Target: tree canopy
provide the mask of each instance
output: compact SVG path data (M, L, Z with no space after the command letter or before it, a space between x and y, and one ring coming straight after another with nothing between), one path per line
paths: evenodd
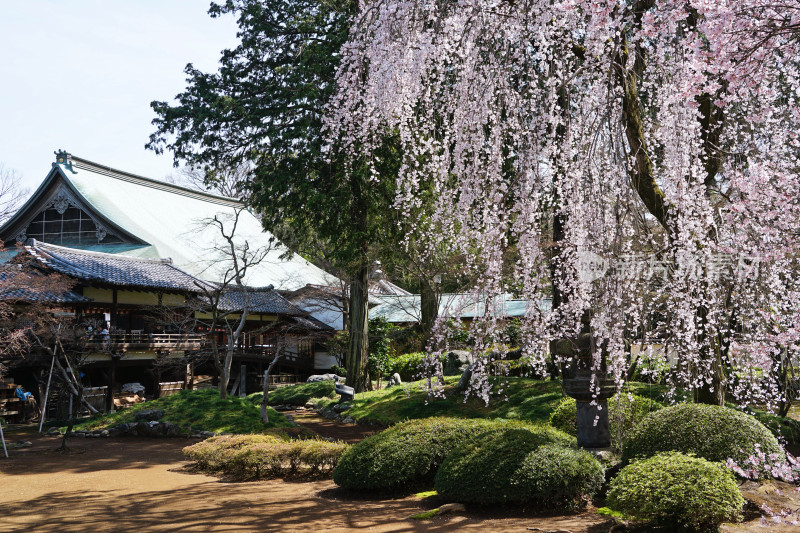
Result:
M757 0L733 3L672 0L437 2L374 0L364 3L344 52L329 122L333 141L354 157L376 152L386 131L399 131L402 157L397 197L409 213L420 205L422 182L437 191L430 239L453 243L466 259L464 267L479 276L473 290L489 298L511 290L532 300L525 322L526 351L540 356L548 341L575 334L587 309L592 309L593 350L598 371L604 355L615 378L623 380L632 339L643 344L660 343L675 361L679 385L712 393L721 402L725 386L741 394L758 382L756 397L776 384L755 375L726 379L733 370L756 367L771 376L798 344L800 293L797 264L800 205L800 98L798 6ZM500 332L497 315L487 311L473 327L477 355L492 347ZM546 313L537 302L557 292L558 312ZM505 256L512 242L517 253L512 275L507 277ZM480 371L472 376L476 393L487 396Z
M393 200L393 179L371 182L368 172L357 170L345 177L342 163L327 151L322 125L325 107L334 88L340 48L347 36L351 17L355 14L356 2L349 0L322 1L312 0L231 0L211 6L211 16L233 13L238 17L240 43L236 48L222 52L218 73L205 73L187 65L187 89L177 96L177 106L160 100L151 103L157 117L153 122L157 129L147 146L157 152L172 151L175 159L212 172L218 168L246 167L250 169L249 202L261 213L265 225L292 248L348 272L351 262L362 263L365 243L380 242L387 231L382 219Z

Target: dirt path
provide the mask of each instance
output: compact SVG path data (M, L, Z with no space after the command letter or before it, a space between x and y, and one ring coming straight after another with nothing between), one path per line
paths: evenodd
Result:
M350 531L365 530L381 532L476 530L495 531L527 531L527 527L584 532L605 520L592 514L565 517L543 518L520 516L501 518L488 515L444 516L425 523L408 520L409 516L431 507L415 497L383 500L352 496L336 488L332 481L288 482L277 480L243 483L227 483L216 478L191 472L179 452L189 441L177 439L75 439L71 441L72 453L66 456L53 452L59 441L52 437L29 438L34 446L11 451L11 460L0 459L0 485L3 489L0 504L0 532L81 532L174 531L195 532L304 531Z
M543 532L599 533L608 531L609 525L603 517L589 512L578 515L543 517L500 510L441 516L425 522L411 521L408 517L434 506L414 497L383 499L351 494L336 488L332 481L288 482L277 480L241 483L231 483L193 472L182 459L181 448L194 441L179 439L120 438L116 439L71 439L72 453L66 456L53 452L60 440L12 433L7 436L10 443L23 437L33 443L32 447L10 450L11 459L0 459L0 532L148 532L152 531L215 532L311 531L440 532L454 531L521 532L536 530ZM355 438L355 430L364 431L369 428L344 426L336 430L343 439ZM757 524L726 531L764 531ZM308 424L323 423L309 419ZM784 529L769 528L773 533Z
M345 441L352 444L361 440L365 437L381 430L381 428L352 424L343 424L323 417L313 410L290 410L288 411L281 411L285 414L291 416L296 423L313 431L322 437Z

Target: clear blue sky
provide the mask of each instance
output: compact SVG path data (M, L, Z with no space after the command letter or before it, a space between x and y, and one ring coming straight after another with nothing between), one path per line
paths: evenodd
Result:
M117 168L159 179L173 172L170 154L159 156L143 148L153 127L150 123L154 116L149 106L152 100L170 100L185 87L184 67L188 62L205 71L216 70L220 50L235 46L236 25L233 16L213 19L206 14L210 1L203 0L0 0L0 163L21 173L25 186L33 190L48 173L56 149L65 149L76 155Z

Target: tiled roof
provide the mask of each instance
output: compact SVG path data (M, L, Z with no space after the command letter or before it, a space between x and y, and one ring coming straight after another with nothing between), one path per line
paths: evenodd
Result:
M314 331L334 331L334 328L311 316L297 316L290 319L303 330Z
M70 291L56 292L47 289L45 285L36 289L36 283L28 283L33 275L41 278L45 275L28 269L21 271L22 264L0 264L0 301L10 302L47 303L63 304L85 302L90 300Z
M177 268L167 259L147 259L68 248L44 243L32 239L24 246L28 253L42 264L59 273L81 280L137 289L155 289L179 292L199 292L199 286L207 286L206 283Z
M308 314L291 303L272 288L272 286L260 288L248 288L247 291L249 295L249 313L279 314L288 315L303 316ZM238 311L244 308L245 300L245 292L237 288L232 288L225 291L220 298L219 307L221 311Z

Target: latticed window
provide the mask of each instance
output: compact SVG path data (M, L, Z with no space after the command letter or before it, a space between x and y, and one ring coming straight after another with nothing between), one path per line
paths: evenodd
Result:
M108 234L103 228L98 228L94 221L82 210L73 206L69 206L61 212L55 207L48 208L40 213L29 225L25 233L28 238L33 238L45 242L58 245L82 245L118 243L122 242L119 238Z

